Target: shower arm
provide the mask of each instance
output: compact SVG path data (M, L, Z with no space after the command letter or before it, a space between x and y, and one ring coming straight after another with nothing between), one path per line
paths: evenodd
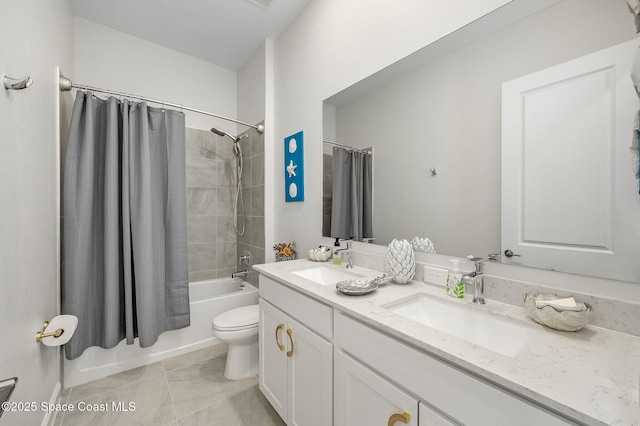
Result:
M60 91L69 91L73 88L95 92L103 93L127 98L138 99L141 101L149 102L166 106L176 108L214 117L220 119L232 122L255 129L259 134L263 134L265 129L263 124L254 125L235 119L205 111L177 104L151 98L105 89L98 88L74 83L68 78L61 74L59 76L59 85Z

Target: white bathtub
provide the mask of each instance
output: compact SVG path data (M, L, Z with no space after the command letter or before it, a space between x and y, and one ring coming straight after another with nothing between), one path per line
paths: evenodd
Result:
M158 340L152 347L140 348L137 341L132 345L126 345L125 341L120 342L115 348L105 349L98 347L90 347L78 358L71 360L64 359L64 387L69 388L133 368L149 364L171 357L203 348L218 343L212 334L212 320L221 313L234 308L258 303L258 289L239 278L224 278L190 283L190 297L191 325L187 328L166 332L160 335Z

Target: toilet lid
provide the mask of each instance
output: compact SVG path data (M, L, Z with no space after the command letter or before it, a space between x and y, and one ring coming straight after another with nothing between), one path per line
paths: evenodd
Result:
M219 330L232 330L237 329L250 328L257 325L259 321L259 305L255 304L230 310L215 317L213 321L213 327Z

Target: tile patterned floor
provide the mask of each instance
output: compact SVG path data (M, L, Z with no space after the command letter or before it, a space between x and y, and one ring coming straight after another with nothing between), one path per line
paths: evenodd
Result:
M117 374L86 384L63 390L60 403L73 403L77 408L81 402L83 406L98 407L96 411L78 411L58 413L53 426L90 425L137 425L200 426L204 425L263 426L280 426L285 424L259 391L256 377L235 381L226 380L223 375L226 356L226 345L219 344L211 347ZM135 403L135 411L114 410L112 405L120 402L126 407L131 402ZM109 407L104 411L98 411L104 407Z

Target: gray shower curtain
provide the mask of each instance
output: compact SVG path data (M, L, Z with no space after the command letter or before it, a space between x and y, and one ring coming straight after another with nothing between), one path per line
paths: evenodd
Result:
M368 153L359 152L336 147L333 151L332 171L333 175L333 186L331 220L331 238L352 238L358 242L365 238L373 238L372 221L372 156Z
M79 320L76 332L65 348L67 359L75 359L89 346L114 347L124 338L130 345L138 336L140 347L153 345L161 332L190 326L187 257L185 152L185 121L182 112L149 107L145 104L118 100L112 97L103 100L78 90L73 112L64 169L64 254L63 313L77 316Z

